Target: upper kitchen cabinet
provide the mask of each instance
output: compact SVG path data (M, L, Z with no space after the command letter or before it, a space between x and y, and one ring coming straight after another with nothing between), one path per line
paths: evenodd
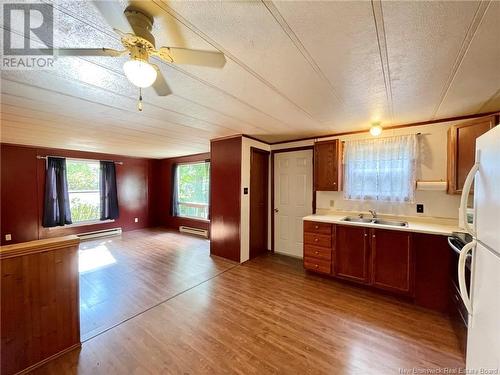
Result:
M338 191L342 190L341 184L342 182L342 142L337 139L336 140L324 141L315 143L314 148L314 182L315 190L320 191Z
M495 116L489 116L465 123L453 126L448 130L448 194L460 194L466 178L475 161L475 154L476 138L477 138L495 126Z

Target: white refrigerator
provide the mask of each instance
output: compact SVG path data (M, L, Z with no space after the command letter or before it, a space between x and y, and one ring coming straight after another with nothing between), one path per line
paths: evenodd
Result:
M472 373L491 373L483 371L491 370L495 374L500 374L500 126L497 126L478 138L476 144L476 163L469 174L463 189L460 213L464 228L473 236L474 240L463 248L459 262L459 281L462 298L469 311L469 320L466 361L466 368ZM472 251L472 270L470 295L467 294L464 278L464 269L466 256L468 251ZM470 189L474 183L474 213L473 224L467 224L466 203Z

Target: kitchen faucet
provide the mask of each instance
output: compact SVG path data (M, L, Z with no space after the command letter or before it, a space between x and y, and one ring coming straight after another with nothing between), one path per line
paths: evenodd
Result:
M377 218L377 214L375 210L369 210L370 214L371 214L373 219L376 219Z

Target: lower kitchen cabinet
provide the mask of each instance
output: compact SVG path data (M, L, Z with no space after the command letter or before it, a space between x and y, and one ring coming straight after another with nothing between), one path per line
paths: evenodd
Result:
M304 222L304 267L311 271L329 275L335 277L407 297L413 298L418 305L420 300L427 302L425 288L416 281L417 250L415 244L430 243L427 239L428 235L395 230L378 229L358 226ZM441 262L435 267L427 261L423 261L430 275L441 273L447 275L449 270L440 268ZM419 276L425 284L429 284L427 278L419 269ZM431 304L430 308L442 311L441 306ZM429 251L438 251L434 246L430 246ZM422 249L423 257L428 253L427 249ZM426 307L425 303L421 304Z
M369 245L369 229L363 227L336 225L336 231L335 254L333 266L335 276L360 283L366 284L370 282L369 273L370 256Z
M371 283L375 287L405 295L412 295L413 291L414 269L415 264L411 242L411 232L376 229L371 229L371 256L372 262Z

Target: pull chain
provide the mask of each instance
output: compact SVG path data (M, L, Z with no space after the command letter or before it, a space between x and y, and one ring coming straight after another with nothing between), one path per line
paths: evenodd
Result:
M138 104L137 108L138 106L138 111L142 111L143 110L142 97L142 88L139 88L139 99Z

